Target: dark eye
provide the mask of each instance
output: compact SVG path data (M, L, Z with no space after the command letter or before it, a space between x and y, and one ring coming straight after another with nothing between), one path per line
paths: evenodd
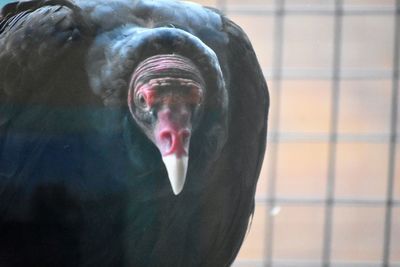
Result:
M147 108L147 104L146 99L144 95L145 94L139 93L136 98L136 103L138 107L143 109Z

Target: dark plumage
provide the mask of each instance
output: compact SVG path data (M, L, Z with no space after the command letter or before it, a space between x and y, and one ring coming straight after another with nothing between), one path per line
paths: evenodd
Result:
M217 11L194 4L174 1L122 0L103 1L97 0L41 0L8 4L3 8L0 23L0 266L205 266L229 266L234 259L244 238L249 220L254 209L254 193L265 150L267 116L269 103L266 84L250 42L240 28ZM166 170L166 158L172 154L179 162L178 167ZM189 160L187 170L180 165L188 154Z

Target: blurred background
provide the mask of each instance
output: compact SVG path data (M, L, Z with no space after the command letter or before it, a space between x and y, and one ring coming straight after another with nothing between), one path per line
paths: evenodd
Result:
M200 4L219 8L245 30L251 39L268 82L271 98L267 155L259 182L256 200L256 210L251 227L234 267L400 267L400 148L398 140L400 127L399 94L400 1L390 0L194 0ZM0 6L11 1L0 0Z
M386 0L197 0L202 4L219 8L242 27L251 39L268 82L271 98L267 154L258 186L255 214L250 231L234 266L265 267L400 267L400 147L397 140L400 127L400 117L398 113L399 92L399 42L400 26L399 15L400 1Z

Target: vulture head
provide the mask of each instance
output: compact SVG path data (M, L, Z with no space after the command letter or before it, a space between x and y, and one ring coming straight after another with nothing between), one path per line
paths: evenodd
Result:
M178 195L183 189L188 172L188 168L191 152L191 141L200 127L202 133L215 133L207 139L214 139L214 151L224 143L224 133L214 128L225 129L227 104L227 96L222 73L216 54L210 48L194 35L180 29L163 27L151 29L129 29L121 35L125 37L115 41L101 42L93 48L89 61L98 61L98 51L105 51L104 56L100 64L87 64L91 66L104 66L100 68L94 68L88 72L95 71L98 75L90 75L92 87L102 95L105 103L125 102L128 106L130 115L147 138L159 151L167 173L174 194ZM207 122L205 127L201 127L204 117ZM121 99L115 102L115 97ZM108 84L108 80L115 83ZM108 39L106 34L103 38ZM196 136L201 139L201 135Z
M158 148L162 157L174 193L179 195L184 185L187 171L190 139L193 130L194 123L198 122L201 115L201 108L203 104L203 96L206 86L201 73L195 64L189 58L174 54L163 54L150 57L141 62L134 72L129 86L128 101L128 105L132 116L146 135Z

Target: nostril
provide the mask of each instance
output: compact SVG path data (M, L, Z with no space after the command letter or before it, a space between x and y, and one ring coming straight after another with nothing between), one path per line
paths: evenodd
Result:
M184 129L176 130L169 128L170 129L165 129L160 132L158 136L157 141L159 148L163 156L170 155L168 154L174 153L178 156L182 155L187 154L187 147L190 141L190 137L191 133L189 129Z
M173 135L172 131L165 130L160 133L160 138L163 144L168 147L171 147L173 142Z

